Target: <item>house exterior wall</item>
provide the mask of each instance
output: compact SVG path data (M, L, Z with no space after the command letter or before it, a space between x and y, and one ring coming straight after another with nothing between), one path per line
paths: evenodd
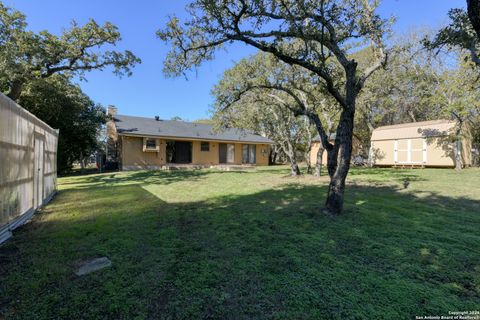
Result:
M310 155L310 162L312 166L315 166L317 162L317 153L321 145L321 143L319 142L312 142L311 150ZM327 165L327 153L326 149L323 153L322 158L322 165Z
M256 165L261 166L267 166L269 163L269 145L267 144L257 144L256 151Z
M122 155L121 166L123 170L140 169L154 169L166 164L166 145L164 140L160 139L156 139L160 147L159 152L143 152L143 137L122 136L121 141L122 146L121 151Z
M321 141L313 141L311 144L310 160L311 166L315 166L317 162L317 153L321 145ZM361 152L362 146L360 142L357 138L353 137L352 140L352 157L355 156ZM325 150L322 156L322 165L327 165L327 161L328 157L327 155L327 151ZM335 140L330 138L329 142L334 145Z
M201 165L213 165L218 164L218 157L219 143L210 141L209 144L209 151L201 151L201 145L202 141L192 141L192 164Z
M166 139L156 138L159 151L155 152L150 151L146 152L143 151L144 137L125 136L121 136L121 169L126 170L151 169L158 169L167 164L166 161ZM201 142L208 142L204 140L174 139L177 141L192 141L192 165L210 166L219 164L219 143L223 142L209 141L209 151L201 151ZM256 144L256 165L260 166L268 165L269 144ZM242 165L242 147L243 143L234 143L234 158L235 160L233 164L238 165ZM225 141L224 143L232 143Z

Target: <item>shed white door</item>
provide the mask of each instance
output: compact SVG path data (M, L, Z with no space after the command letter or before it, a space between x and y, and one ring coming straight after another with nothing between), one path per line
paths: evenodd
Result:
M423 143L424 139L420 138L415 138L417 139L411 139L410 147L410 159L411 163L416 164L421 164L424 162L423 155Z
M34 157L34 170L33 174L34 180L34 190L33 207L37 208L42 205L44 196L43 194L44 188L43 189L44 183L44 146L45 142L44 138L39 136L35 136Z
M394 147L394 159L395 163L402 164L425 164L427 159L426 139L421 138L417 138L415 139L401 139L395 140Z

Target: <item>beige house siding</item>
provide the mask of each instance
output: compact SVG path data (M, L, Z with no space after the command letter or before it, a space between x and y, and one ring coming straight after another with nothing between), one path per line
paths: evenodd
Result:
M202 141L192 141L192 164L201 165L215 165L218 161L218 154L219 144L216 142L209 141L209 151L201 151L201 145Z
M166 139L156 138L159 151L157 152L152 151L144 152L144 137L127 136L121 135L121 168L124 170L147 169L158 169L167 164L166 161ZM204 166L219 165L219 143L232 143L227 141L223 142L200 140L174 139L178 141L192 141L192 164ZM269 144L256 144L256 165L261 166L268 165ZM242 147L243 143L234 143L234 164L238 165L242 164ZM201 142L210 142L209 151L201 151Z
M269 145L267 144L258 144L256 150L256 165L261 166L267 166L269 163Z
M242 164L242 144L240 143L235 143L234 146L234 160L235 162L233 163L239 165ZM217 163L218 161L218 155L217 157Z
M127 169L152 169L166 164L166 157L165 153L166 147L165 141L161 139L157 139L157 145L159 144L160 147L159 152L143 152L143 137L122 136L121 140L122 148L121 146L122 158L122 168Z
M313 141L311 145L310 162L312 166L315 166L317 162L317 153L321 145L321 141ZM354 137L353 136L352 143L352 154L354 155L358 154L362 147L359 140ZM327 153L326 149L323 153L322 158L322 165L327 165ZM329 142L333 144L334 143L334 139L330 139Z
M317 162L317 153L321 145L321 143L319 142L312 142L310 156L310 162L312 166L315 166ZM327 152L326 149L323 153L322 158L322 165L326 165L327 163Z

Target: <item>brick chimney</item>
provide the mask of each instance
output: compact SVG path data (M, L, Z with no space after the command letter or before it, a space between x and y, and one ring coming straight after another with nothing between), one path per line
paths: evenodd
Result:
M114 116L117 115L118 111L117 107L113 106L114 105L109 105L107 108L107 114L110 115Z
M106 158L107 162L118 162L118 136L115 124L115 119L111 118L107 121L106 126L107 143L106 150ZM112 105L107 106L107 115L112 117L116 116L118 111L117 107Z

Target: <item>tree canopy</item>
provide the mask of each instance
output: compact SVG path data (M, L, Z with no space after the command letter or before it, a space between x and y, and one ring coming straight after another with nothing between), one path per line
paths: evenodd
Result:
M450 10L448 14L450 21L448 25L440 29L436 35L432 38L427 38L423 41L426 47L432 50L440 50L444 48L448 50L456 49L460 48L469 52L471 60L478 66L480 66L480 58L479 54L480 50L480 0L467 0L467 11L460 8L454 8Z
M276 143L276 150L283 152L287 157L292 167L292 176L300 173L297 163L296 154L300 148L308 151L312 140L317 134L311 130L312 126L311 117L323 122L322 115L328 117L335 108L338 112L338 106L322 88L311 83L311 77L305 69L300 67L292 67L278 59L270 53L259 52L255 55L240 61L232 68L226 71L220 81L214 88L212 92L216 99L214 119L221 125L248 129L268 137ZM331 125L327 124L328 129L331 129Z
M112 49L122 39L116 26L108 22L101 26L91 19L83 27L73 21L70 27L58 36L45 30L37 33L27 30L27 24L25 15L0 3L0 54L2 58L0 64L0 89L14 100L18 100L25 84L35 79L44 79L56 74L83 77L85 72L96 69L102 70L107 67L113 67L114 74L121 75L130 75L132 68L141 60L128 50L121 52Z
M86 95L81 90L79 86L71 83L63 77L59 76L53 76L47 79L43 79L29 82L26 86L19 100L20 104L52 127L59 130L57 169L61 173L69 171L75 161L79 161L95 152L99 145L99 136L102 126L106 121L106 117L105 109L101 106L95 103Z
M101 71L110 66L116 75L130 75L134 66L141 60L128 50L121 52L113 49L122 38L116 26L108 22L101 26L92 19L82 26L73 21L70 27L66 29L59 35L55 35L45 30L37 33L28 30L26 16L20 12L7 7L0 2L0 90L52 127L60 130L58 146L58 172L68 171L74 162L82 160L97 149L99 141L99 131L107 119L103 107L95 103L73 82L74 78L83 79L86 72L96 69Z
M342 108L334 145L330 144L323 125L315 113L310 114L317 127L322 143L327 146L328 158L328 169L331 180L326 203L326 211L335 214L342 212L345 180L349 170L352 148L353 123L356 99L368 78L388 61L384 45L384 37L389 33L390 20L382 19L376 12L378 1L360 0L343 1L339 0L282 1L268 0L194 0L186 7L191 19L183 23L174 16L164 29L157 32L160 38L172 44L172 48L165 61L165 72L169 75L180 75L190 68L199 66L203 61L213 59L215 51L220 47L235 41L241 42L273 55L278 59L290 66L302 67L312 75L312 83L324 88ZM368 42L376 57L371 64L362 68L358 68L358 63L348 56L353 47L364 45ZM337 69L341 70L342 79L338 81L336 77Z

